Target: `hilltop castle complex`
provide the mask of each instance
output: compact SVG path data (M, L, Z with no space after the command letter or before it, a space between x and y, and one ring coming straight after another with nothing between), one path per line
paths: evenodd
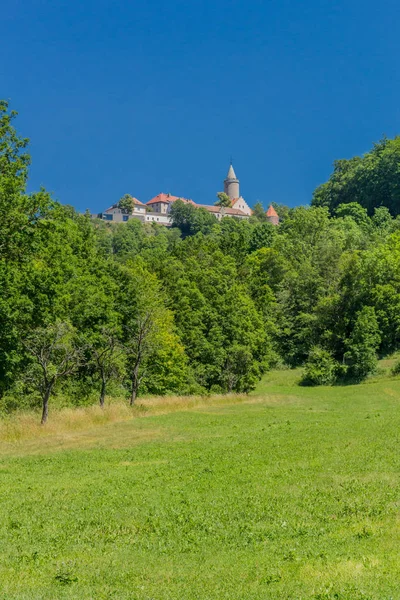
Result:
M202 208L213 214L219 220L225 217L234 217L240 219L246 219L251 216L252 210L240 194L239 181L231 164L229 168L227 176L224 182L224 192L229 198L231 202L231 206L221 206L201 204L196 203L192 200L170 194L160 193L145 204L133 197L133 210L129 212L125 209L120 207L118 203L114 204L103 212L95 216L101 218L106 221L119 222L125 222L132 218L141 220L143 222L152 222L167 226L171 226L171 221L170 210L172 205L176 200L180 200L185 203L189 203L198 208ZM266 213L267 219L276 226L279 222L279 217L275 210L271 205Z

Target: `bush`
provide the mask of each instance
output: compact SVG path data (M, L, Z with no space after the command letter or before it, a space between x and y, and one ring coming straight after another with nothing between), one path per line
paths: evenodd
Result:
M400 375L400 360L398 360L394 365L392 369L391 370L392 375Z
M376 372L378 362L377 355L374 349L363 344L358 345L353 345L349 351L345 353L345 360L348 367L347 372L347 378L351 380L360 381L366 378L367 376Z
M324 385L332 385L336 380L340 365L338 363L331 355L329 352L319 347L313 347L310 352L308 359L305 365L305 370L300 383L307 386Z

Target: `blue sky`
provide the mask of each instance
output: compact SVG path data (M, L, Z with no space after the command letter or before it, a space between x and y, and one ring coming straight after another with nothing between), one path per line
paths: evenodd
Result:
M33 190L44 184L61 202L97 213L130 192L144 202L162 191L213 204L228 169L230 155L241 184L241 192L251 206L260 199L266 207L272 200L293 206L310 202L313 189L330 175L333 160L363 153L385 134L390 137L400 133L400 37L398 33L400 6L397 0L309 0L305 2L290 0L172 0L168 2L125 0L15 0L2 7L2 63L0 69L3 98L10 99L11 107L19 111L17 129L31 140L32 165L29 188Z

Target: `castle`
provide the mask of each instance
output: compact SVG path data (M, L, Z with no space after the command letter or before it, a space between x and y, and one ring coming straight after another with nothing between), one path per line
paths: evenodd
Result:
M218 221L224 217L234 217L240 219L248 219L252 214L252 210L240 194L239 181L231 163L224 184L224 192L229 198L231 202L229 206L222 206L199 204L190 199L176 196L170 194L160 193L145 204L133 197L133 210L129 213L124 209L119 207L119 202L113 205L95 217L99 217L106 221L119 222L125 222L133 218L140 220L147 223L156 223L167 226L171 226L171 218L170 213L171 207L176 200L180 200L185 203L189 203L198 208L202 208L213 214ZM267 220L275 225L279 224L279 217L272 205L271 205L266 213Z

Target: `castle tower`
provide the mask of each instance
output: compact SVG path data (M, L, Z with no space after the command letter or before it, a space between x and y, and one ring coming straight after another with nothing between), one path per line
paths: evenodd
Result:
M231 199L240 198L239 187L239 181L236 177L232 164L231 164L226 178L224 181L224 191Z
M279 223L279 217L276 211L272 205L271 204L266 212L266 214L267 220L274 225L278 225Z

